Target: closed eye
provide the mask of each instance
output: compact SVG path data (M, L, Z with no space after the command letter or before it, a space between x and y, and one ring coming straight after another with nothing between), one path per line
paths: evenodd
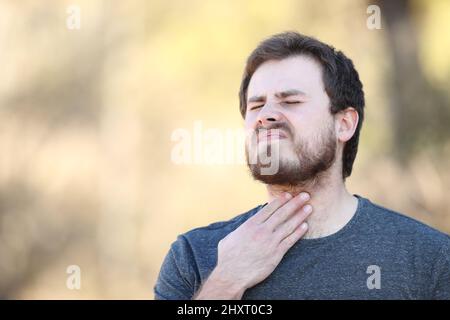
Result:
M294 104L298 104L302 102L300 101L287 101L283 102L286 104L290 104L290 105Z
M254 110L262 107L265 105L255 105L257 106L253 106L249 109L252 110Z

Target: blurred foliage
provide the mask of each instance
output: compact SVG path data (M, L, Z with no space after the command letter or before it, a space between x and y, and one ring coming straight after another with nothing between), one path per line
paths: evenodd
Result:
M183 1L179 0L163 1L0 1L0 153L0 298L149 298L163 258L178 233L219 220L227 220L265 201L265 186L252 181L244 165L176 165L171 160L171 134L177 127L192 130L194 121L201 120L205 128L241 128L237 94L245 58L260 40L274 33L292 29L314 36L342 50L353 59L364 84L367 101L366 117L353 176L348 180L349 191L368 197L376 202L407 214L446 232L450 232L450 201L447 195L450 185L449 103L450 65L450 2L445 0L399 1L400 5L390 8L386 1L378 1L383 19L381 31L366 28L368 2L347 0L333 1ZM81 266L81 291L66 288L66 267L73 264ZM73 3L81 8L81 30L70 30L66 27L67 7Z

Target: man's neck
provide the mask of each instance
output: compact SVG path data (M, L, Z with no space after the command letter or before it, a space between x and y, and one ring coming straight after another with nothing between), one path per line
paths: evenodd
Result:
M306 221L307 221L309 228L304 238L318 238L327 236L335 233L344 227L351 219L356 212L358 200L347 191L344 183L339 175L330 173L329 175L301 185L293 186L267 185L267 189L269 194L269 201L284 192L289 192L294 196L303 191L308 192L311 197L309 203L313 206L313 211Z

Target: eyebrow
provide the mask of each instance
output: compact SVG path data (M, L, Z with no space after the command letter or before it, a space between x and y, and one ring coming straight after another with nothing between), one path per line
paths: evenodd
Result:
M295 95L299 95L306 96L306 95L307 94L302 91L297 89L290 89L288 90L287 90L275 93L275 96L278 98L284 98ZM253 96L248 99L248 103L253 102L264 102L266 97L263 95L259 95L261 96Z

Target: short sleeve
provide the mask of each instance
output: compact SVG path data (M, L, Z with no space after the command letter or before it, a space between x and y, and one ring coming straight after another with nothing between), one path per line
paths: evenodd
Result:
M450 245L448 241L441 251L437 264L435 265L433 278L435 279L435 284L433 294L433 298L437 300L450 300Z
M195 264L194 257L187 241L183 235L180 235L172 245L163 262L160 270L158 278L154 287L155 300L191 300L195 292L195 271L193 267Z

